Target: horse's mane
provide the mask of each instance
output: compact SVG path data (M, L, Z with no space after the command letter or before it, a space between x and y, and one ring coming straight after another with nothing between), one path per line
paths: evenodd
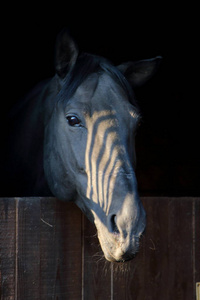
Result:
M65 90L67 98L72 97L76 90L87 77L93 73L96 73L100 75L104 72L108 74L121 86L128 96L129 100L138 110L138 106L135 99L133 91L129 83L123 74L111 62L106 59L102 57L97 56L85 53L78 57L77 61L68 78L66 84Z

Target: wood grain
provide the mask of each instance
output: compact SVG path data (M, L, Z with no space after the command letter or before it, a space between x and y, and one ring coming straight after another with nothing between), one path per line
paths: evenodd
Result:
M1 199L0 206L0 279L1 283L0 288L1 299L6 300L15 299L16 285L17 281L16 266L16 211L16 204L14 199L9 199L3 198L5 199Z

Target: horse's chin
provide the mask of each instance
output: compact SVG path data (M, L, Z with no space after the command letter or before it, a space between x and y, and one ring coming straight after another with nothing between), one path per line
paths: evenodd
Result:
M135 256L138 251L139 250L134 250L134 252L132 251L124 254L122 250L120 249L116 249L118 250L111 252L113 251L105 250L104 248L104 253L105 259L111 262L115 262L117 263L122 262L122 263L132 260Z
M101 246L103 252L106 260L110 261L111 262L124 262L132 260L135 256L136 254L139 250L139 238L134 236L127 240L123 240L123 239L116 235L111 233L107 233L106 235L101 235L98 231L98 236Z
M135 254L132 254L126 257L122 255L123 256L118 256L114 257L114 253L112 256L111 254L107 252L106 254L104 251L104 256L107 261L117 263L123 263L127 262L131 260L135 257Z

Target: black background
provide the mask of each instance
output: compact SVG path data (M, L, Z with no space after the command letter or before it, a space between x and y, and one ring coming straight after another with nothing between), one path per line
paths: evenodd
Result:
M54 48L56 36L63 27L67 27L79 46L80 51L88 52L107 57L116 64L130 60L135 60L149 58L161 55L163 60L158 73L143 87L135 91L143 118L142 123L137 135L137 174L140 193L147 195L180 195L191 196L199 195L199 174L200 169L198 117L198 94L194 94L195 82L194 78L198 77L198 71L195 67L197 63L196 51L198 40L195 12L196 8L191 5L175 2L163 2L159 4L140 1L139 3L133 2L114 4L96 3L89 5L75 3L71 6L67 3L55 3L50 7L40 7L30 2L25 6L7 7L2 11L5 16L5 22L2 28L2 59L3 73L2 98L1 103L2 111L7 110L33 87L39 81L54 75Z

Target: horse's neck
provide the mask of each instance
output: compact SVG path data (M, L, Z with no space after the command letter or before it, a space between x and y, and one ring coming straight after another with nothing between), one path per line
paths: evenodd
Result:
M43 112L43 108L46 90L48 85L46 84L39 84L28 96L12 113L12 117L9 122L12 127L9 134L8 140L8 146L6 152L7 159L6 160L6 165L7 183L9 179L10 191L12 188L12 194L16 196L37 195L48 195L49 191L44 178L43 163L43 145L44 135Z

